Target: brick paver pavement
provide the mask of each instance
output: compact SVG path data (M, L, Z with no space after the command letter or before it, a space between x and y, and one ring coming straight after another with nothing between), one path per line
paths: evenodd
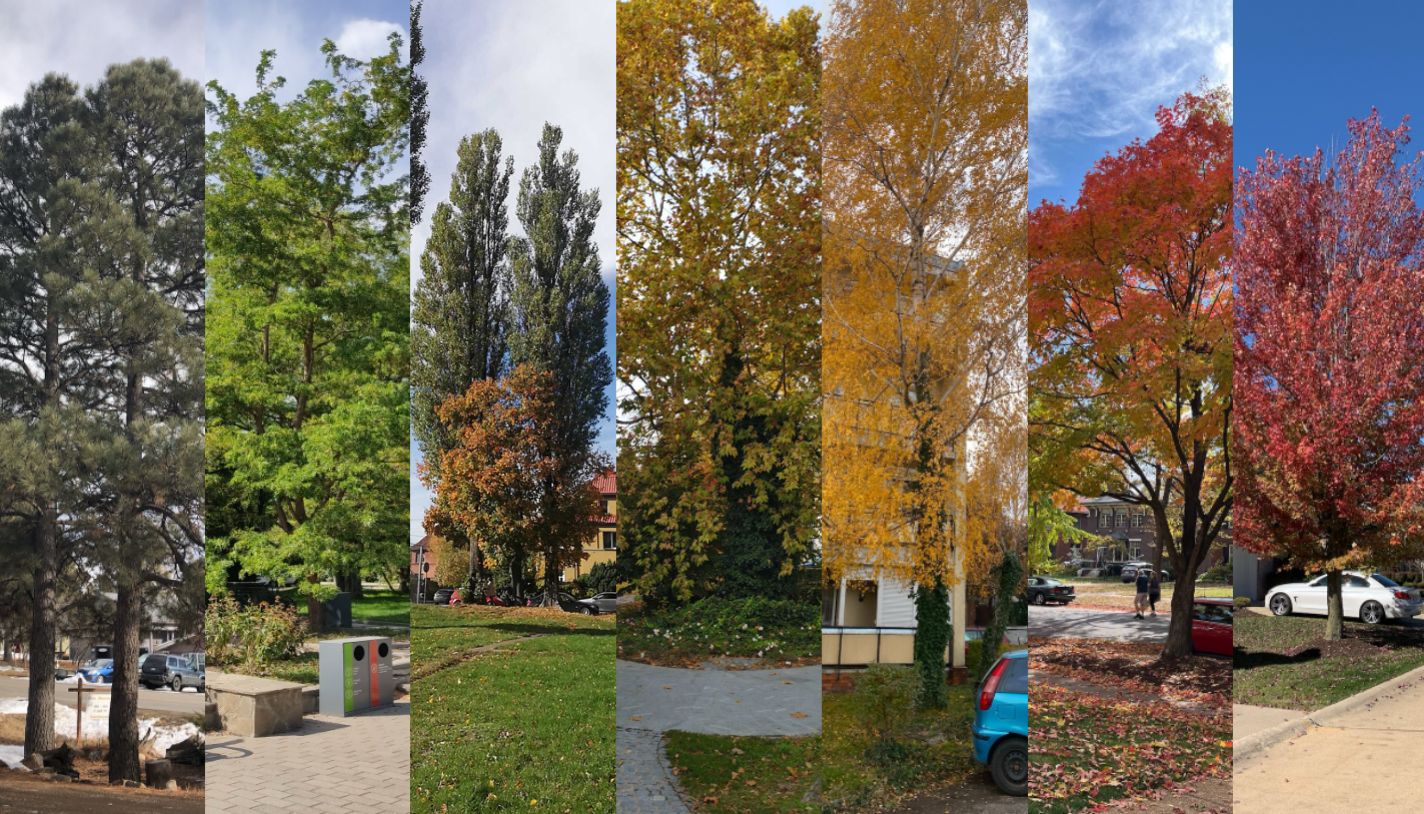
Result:
M616 803L617 814L690 814L664 752L662 732L621 728L617 729L617 749L618 753Z
M307 814L390 814L409 811L409 701L401 700L391 707L346 718L306 715L301 730L255 739L218 735L209 736L206 760L206 814L279 814L298 811Z

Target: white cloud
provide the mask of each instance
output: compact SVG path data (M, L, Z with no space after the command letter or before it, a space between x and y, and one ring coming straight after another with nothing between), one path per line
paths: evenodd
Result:
M391 22L368 19L358 19L347 22L334 42L341 54L357 59L365 60L385 54L389 50L388 37L392 32L400 33L403 43L403 53L408 46L408 37L405 26Z
M1052 168L1033 164L1044 159L1044 147L1052 142L1085 138L1127 138L1151 132L1157 106L1171 104L1182 92L1194 89L1200 79L1232 86L1233 25L1231 0L1192 0L1083 3L1079 0L1037 0L1030 6L1029 105L1030 131L1039 148L1030 157L1030 173L1040 178L1053 174Z
M99 82L107 66L140 58L167 58L184 76L201 82L204 76L204 12L202 6L183 0L113 0L101 3L78 0L52 0L48 2L0 2L0 109L20 103L27 88L50 72L62 73L83 87Z

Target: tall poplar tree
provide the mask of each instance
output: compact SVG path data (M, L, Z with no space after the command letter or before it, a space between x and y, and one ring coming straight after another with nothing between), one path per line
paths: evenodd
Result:
M365 62L342 56L329 40L322 47L331 77L313 80L289 102L277 100L285 80L270 77L275 53L266 50L257 67L257 93L243 102L213 81L207 110L217 126L208 136L206 234L212 282L209 295L207 409L208 479L217 490L249 506L267 507L263 521L209 540L208 588L220 592L231 564L247 573L301 579L313 626L321 627L322 579L405 568L409 475L409 221L406 165L410 120L410 70L400 61L400 37L392 34L388 53Z
M577 493L590 486L596 472L607 464L593 447L608 405L606 389L613 379L612 364L605 349L610 292L601 275L601 265L593 233L601 206L597 189L581 190L576 154L571 150L559 154L563 130L546 123L538 147L538 161L522 173L516 211L525 235L511 239L513 329L509 335L510 363L548 374L556 397L555 410L558 417L556 447L549 453L559 466L543 482L543 515L552 520L539 543L544 557L545 596L554 597L562 568L575 562L595 528L592 519L565 516L586 512L590 502ZM515 561L514 573L520 574L522 563Z
M473 383L501 378L508 364L507 336L511 319L508 301L512 284L508 255L508 219L507 204L514 159L502 157L502 142L497 132L492 129L461 139L448 201L438 204L433 214L430 238L421 257L422 276L414 294L412 312L412 424L424 458L422 477L433 484L439 481L443 456L457 441L438 418L438 406L453 396L463 396ZM445 542L469 550L469 575L477 573L481 554L466 532L456 526L446 530L460 539Z

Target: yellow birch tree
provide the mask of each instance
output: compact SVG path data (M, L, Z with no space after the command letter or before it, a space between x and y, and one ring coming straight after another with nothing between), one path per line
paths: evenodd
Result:
M836 0L826 38L823 101L823 386L825 390L823 524L826 579L874 577L915 584L917 623L915 661L924 679L923 707L944 706L944 654L949 635L948 590L961 580L961 563L980 561L970 551L986 541L985 515L967 511L967 444L996 405L1020 391L1026 334L1024 283L1027 113L1026 42L1027 7L1023 0Z

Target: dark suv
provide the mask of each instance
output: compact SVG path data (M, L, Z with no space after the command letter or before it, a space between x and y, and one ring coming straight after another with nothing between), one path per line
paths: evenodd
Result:
M157 654L149 654L143 661L140 668L139 683L150 690L165 685L179 693L183 687L195 687L199 693L205 692L205 673L186 659L175 655Z

